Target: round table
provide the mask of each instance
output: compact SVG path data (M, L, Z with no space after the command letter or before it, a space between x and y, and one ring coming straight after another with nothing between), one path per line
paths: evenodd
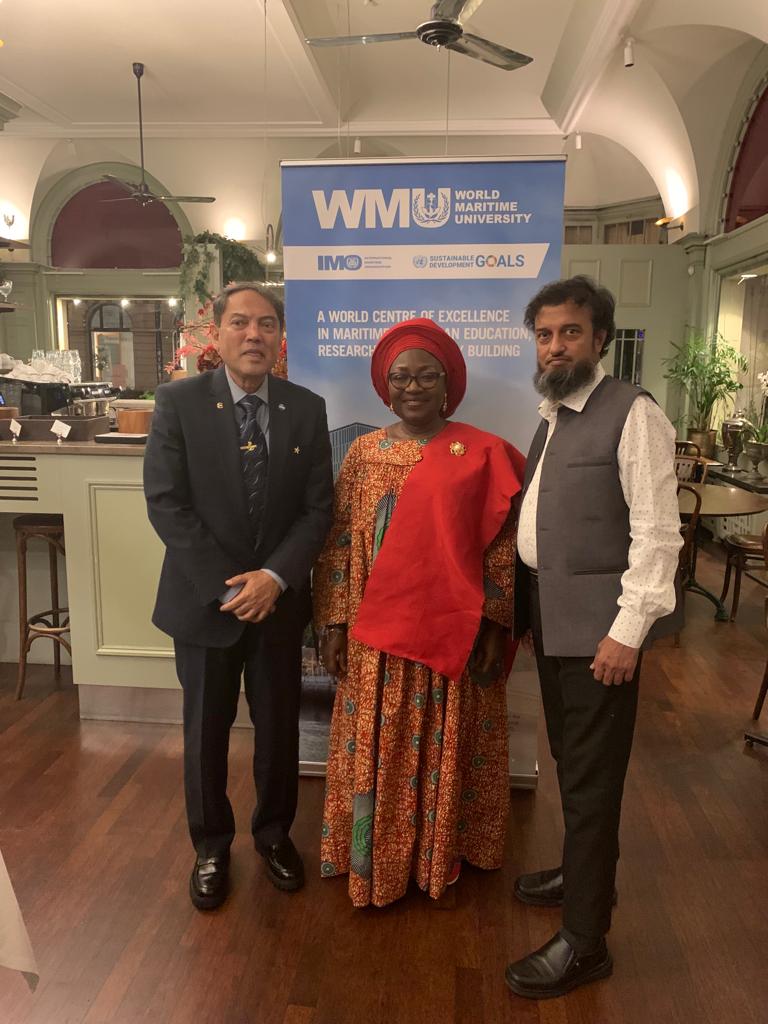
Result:
M721 517L756 514L768 510L768 498L737 487L710 484L693 483L685 485L694 489L701 495L702 500L699 517ZM694 497L687 491L682 489L678 495L680 514L691 514L694 509Z
M768 498L737 487L695 483L686 483L684 487L689 487L698 492L701 497L700 517L724 517L740 515L750 515L768 511ZM690 576L684 589L698 593L712 602L716 607L715 620L720 621L728 621L728 615L720 599L698 583L695 577L697 557L697 536L694 534ZM690 515L694 512L695 501L692 494L681 487L678 496L680 515Z

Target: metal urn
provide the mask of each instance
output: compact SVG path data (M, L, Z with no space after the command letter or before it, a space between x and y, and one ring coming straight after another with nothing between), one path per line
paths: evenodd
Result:
M759 466L762 461L768 457L768 444L752 440L748 440L744 446L744 452L752 464L752 473L744 479L754 482L759 482L764 479L762 475L759 471Z
M749 422L744 416L743 411L737 410L734 415L725 419L722 424L722 439L729 458L729 462L724 471L733 474L745 472L738 465L738 456L744 451L745 436L751 428Z

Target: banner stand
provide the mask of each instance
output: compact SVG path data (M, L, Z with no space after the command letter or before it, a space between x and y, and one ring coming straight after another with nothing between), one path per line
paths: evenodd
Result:
M564 157L525 158L348 160L282 162L282 182L285 294L290 379L325 396L336 472L354 437L383 425L388 413L370 385L370 357L378 337L392 324L417 316L432 318L458 341L468 365L468 390L456 418L504 437L525 453L538 423L538 399L531 382L536 365L533 341L523 323L524 306L543 283L559 278L563 227ZM539 703L536 672L520 658L507 683L510 724L510 776L515 785L534 788L538 777L536 742ZM301 733L303 771L318 775L324 768L323 729L327 727L334 692L305 648Z

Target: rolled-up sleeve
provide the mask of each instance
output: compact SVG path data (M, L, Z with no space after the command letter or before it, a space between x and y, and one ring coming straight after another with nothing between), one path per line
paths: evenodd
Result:
M610 638L631 647L640 648L655 620L674 611L676 600L674 582L682 542L674 465L675 430L657 404L647 396L640 396L633 404L624 426L617 453L621 485L629 510L631 540L628 558L628 567L622 576L622 592L618 599L619 611L609 631Z

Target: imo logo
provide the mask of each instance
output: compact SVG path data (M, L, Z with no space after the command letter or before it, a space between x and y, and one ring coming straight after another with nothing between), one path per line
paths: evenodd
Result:
M418 255L413 257L412 261L413 265L416 269L423 269L427 267L428 261L427 257L424 255Z
M358 254L319 254L317 257L317 269L323 271L357 271L361 269L363 265L362 257Z

